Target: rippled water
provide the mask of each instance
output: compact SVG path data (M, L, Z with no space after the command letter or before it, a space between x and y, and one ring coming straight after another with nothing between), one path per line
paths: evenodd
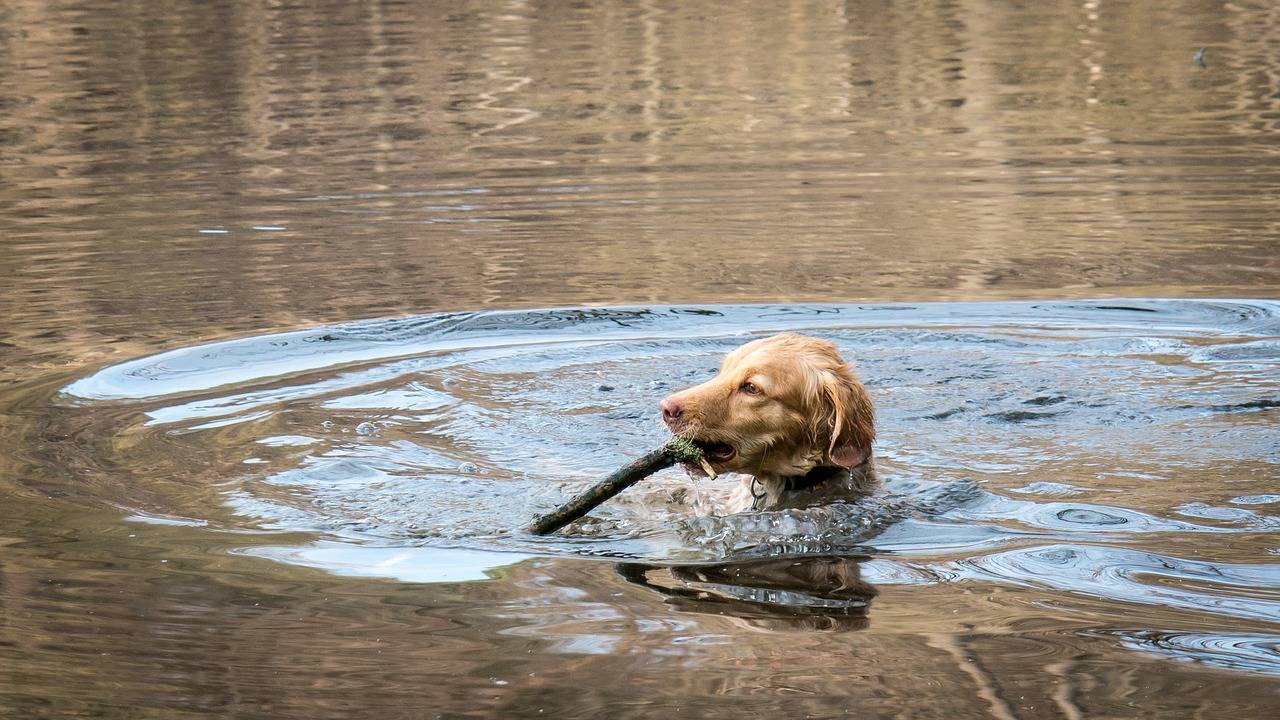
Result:
M1265 302L1129 301L1125 304L1054 303L832 306L672 307L453 314L347 324L185 348L109 367L63 389L72 419L110 444L89 449L85 464L109 462L117 474L144 465L135 492L149 494L148 476L219 488L234 516L212 516L203 493L192 507L160 505L153 510L198 522L313 531L367 542L449 542L474 547L678 559L716 559L768 543L823 542L889 551L1004 543L1059 533L1221 533L1280 530L1263 497L1260 510L1230 504L1228 495L1267 490L1280 455L1270 410L1280 407L1280 305ZM853 358L878 398L885 439L879 451L893 494L862 511L856 509L747 514L723 520L699 518L699 498L725 494L728 482L693 482L674 471L602 509L573 535L591 538L585 545L526 537L520 523L668 436L653 412L654 398L713 375L720 356L753 336L782 329L822 333ZM1083 478L1169 517L1051 497L1087 492L1061 480ZM960 520L954 525L880 535L891 522L912 515ZM1201 475L1208 467L1237 483L1209 490ZM979 484L1046 500L982 493ZM186 468L195 457L206 458L195 477ZM128 438L123 454L111 447Z
M421 581L476 579L537 556L600 556L646 563L681 562L678 579L700 578L697 564L730 562L735 571L714 588L693 593L699 602L759 605L811 620L847 603L814 601L808 582L775 569L831 562L832 553L865 557L853 574L874 586L981 583L1042 589L1070 604L1074 596L1186 612L1271 623L1280 618L1280 563L1202 560L1202 547L1223 541L1265 557L1280 530L1276 496L1251 494L1273 490L1280 458L1273 415L1280 403L1280 302L1133 301L1096 303L712 306L464 313L353 323L184 348L106 368L63 388L64 421L108 442L84 447L84 464L104 463L135 480L108 500L144 509L136 520L238 530L302 531L325 539L307 544L250 546L237 552L354 575ZM753 336L784 329L822 334L853 358L879 401L887 493L858 505L720 516L704 512L733 480L696 481L670 470L550 539L529 536L522 524L667 436L654 413L654 398L714 374L719 356ZM1182 652L1209 665L1280 675L1279 635L1251 635L1245 643L1210 635L1198 643L1150 641L1161 652ZM1143 627L1120 644L1141 649L1153 629ZM855 596L861 624L872 590Z
M1280 78L1280 13L1274 3L636 3L462 2L154 3L0 2L0 669L0 717L743 717L1271 717L1280 713L1280 252ZM858 366L880 406L884 495L857 505L717 518L704 510L732 481L698 482L664 471L549 539L524 534L524 522L665 437L654 407L667 390L707 378L727 348L783 328L830 337Z

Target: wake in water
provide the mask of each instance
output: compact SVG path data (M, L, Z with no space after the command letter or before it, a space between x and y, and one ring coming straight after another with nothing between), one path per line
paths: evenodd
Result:
M1158 488L1205 467L1280 461L1268 418L1277 402L1278 304L1171 301L1094 304L952 304L921 306L786 306L573 310L445 315L351 324L182 349L110 367L65 388L80 410L113 425L102 432L130 438L131 453L120 462L170 463L180 476L185 458L203 458L211 469L194 483L218 491L231 515L172 499L171 507L145 508L224 525L312 531L353 540L517 546L523 549L649 556L727 553L792 538L859 548L905 518L939 518L967 503L970 509L952 519L987 525L992 535L1105 528L1117 532L1250 529L1273 522L1252 507L1223 507L1193 496L1173 511L1215 524L1159 518L1137 509L1067 501L1035 502L1034 495L1105 494L1118 488ZM700 498L725 486L691 482L673 470L597 510L565 538L532 541L511 530L626 459L629 449L656 446L665 436L653 405L667 390L710 376L721 353L746 338L785 328L831 337L860 368L881 405L882 441L877 452L890 493L866 503L800 512L690 518ZM983 494L974 483L987 483L1005 492Z
M1280 564L1276 564L1276 413L1280 403L1280 302L1125 301L1118 302L602 309L442 315L336 326L181 349L104 369L65 388L66 416L81 437L100 439L78 462L99 472L99 494L147 521L199 523L215 530L312 533L313 543L248 547L245 552L342 572L424 580L482 577L490 568L542 554L621 559L627 578L683 603L704 590L724 602L758 603L768 593L824 608L833 597L770 586L775 560L858 557L858 578L875 583L995 582L1238 618L1279 621ZM677 471L660 472L551 538L523 532L526 522L666 437L655 403L669 391L711 377L722 353L749 338L786 329L828 337L857 365L880 406L881 439L876 452L886 492L861 502L793 511L714 516L697 512L737 480L694 481ZM1222 649L1221 663L1259 664L1256 637L1233 640L1134 635L1123 641L1169 653ZM1245 557L1204 558L1204 538L1226 534ZM725 565L767 578L757 585L727 583ZM1161 586L1171 576L1191 583L1174 591Z

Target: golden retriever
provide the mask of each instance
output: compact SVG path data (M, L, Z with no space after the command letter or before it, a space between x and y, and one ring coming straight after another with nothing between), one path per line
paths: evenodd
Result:
M856 498L872 492L878 485L872 462L872 444L875 438L874 407L869 394L832 343L821 339L788 333L749 342L726 356L716 377L705 383L676 393L660 401L663 420L672 432L699 444L714 471L748 474L728 504L731 512L745 509L770 510L807 507ZM695 466L685 466L692 474L702 472Z

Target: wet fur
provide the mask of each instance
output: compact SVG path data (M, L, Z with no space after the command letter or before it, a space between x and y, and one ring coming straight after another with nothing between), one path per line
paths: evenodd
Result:
M872 448L875 438L874 407L870 395L832 343L825 340L793 334L784 334L749 342L726 356L715 379L674 394L663 401L665 421L674 433L705 443L727 443L738 453L725 463L712 463L717 472L748 474L730 500L728 510L794 508L854 499L872 492L878 485L872 461Z

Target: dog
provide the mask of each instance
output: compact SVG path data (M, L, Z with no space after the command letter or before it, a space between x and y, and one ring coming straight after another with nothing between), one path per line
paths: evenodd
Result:
M749 342L727 355L714 379L665 397L660 404L662 419L670 431L699 445L713 472L747 474L729 500L728 511L796 509L855 499L871 494L880 484L873 465L872 446L875 439L875 409L869 393L832 343L822 339L787 333ZM695 476L705 474L697 465L686 464L686 470Z

